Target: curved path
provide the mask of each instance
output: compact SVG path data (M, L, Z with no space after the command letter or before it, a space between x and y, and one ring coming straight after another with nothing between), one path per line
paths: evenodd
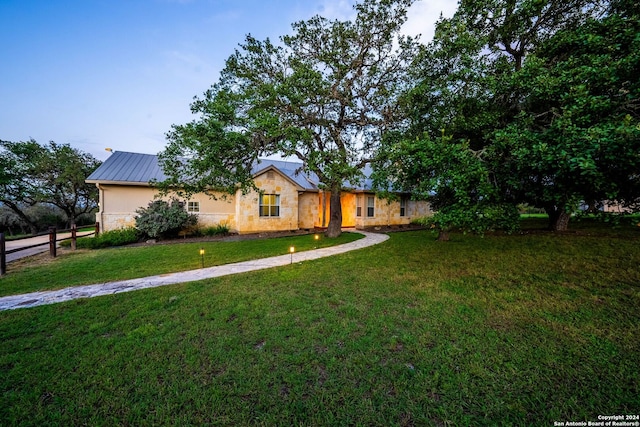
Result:
M348 252L381 243L390 237L385 234L370 233L358 230L353 232L363 234L365 237L356 241L340 245L273 257L216 266L194 270L100 284L71 287L58 290L37 292L25 294L0 297L0 310L6 310L32 307L83 298L88 298L168 285L212 278L287 265L293 262L297 263L303 261L312 260Z

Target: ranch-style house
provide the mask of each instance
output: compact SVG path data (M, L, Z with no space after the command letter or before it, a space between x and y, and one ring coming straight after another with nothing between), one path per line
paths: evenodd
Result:
M228 225L231 231L239 234L275 231L322 228L327 226L329 219L329 194L320 188L316 178L301 171L302 163L264 159L256 163L252 169L256 187L262 191L243 195L239 190L236 194L214 199L205 194L197 194L183 201L186 211L198 215L198 226L212 226L223 223ZM155 155L125 152L115 152L87 178L85 182L95 184L99 191L99 211L96 216L102 232L135 225L136 210L147 205L160 194L150 183L154 181L161 181L166 178ZM346 185L341 196L343 220L342 226L361 229L379 226L397 226L409 224L413 219L430 215L431 211L427 202L410 200L409 194L400 194L398 200L394 201L378 198L372 189L370 180L365 179L363 185L355 187Z

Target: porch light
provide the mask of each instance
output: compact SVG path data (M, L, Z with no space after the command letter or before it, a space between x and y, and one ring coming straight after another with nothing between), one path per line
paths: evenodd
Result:
M293 258L293 254L295 251L294 245L293 247L292 245L289 249L290 254L291 258L291 263L292 265Z
M203 269L204 267L204 256L205 252L204 248L200 248L199 255L200 253L201 259L201 263Z

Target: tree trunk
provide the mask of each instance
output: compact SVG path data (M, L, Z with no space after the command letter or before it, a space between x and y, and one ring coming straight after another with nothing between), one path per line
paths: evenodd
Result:
M32 235L37 234L38 228L35 222L31 221L28 216L24 213L22 211L15 203L7 201L2 202L8 207L22 219L24 223L28 226Z
M329 216L330 218L326 233L326 237L338 237L341 235L342 219L341 197L341 192L339 187L337 188L332 188L330 196L330 212Z
M75 222L76 214L74 210L65 205L61 206L57 204L56 204L64 213L66 217L65 225L65 229L71 229L73 225Z
M327 224L326 219L326 208L327 196L326 192L322 191L322 225L323 229Z
M570 218L570 214L564 211L560 211L558 215L554 224L553 225L553 230L556 231L567 231Z
M549 217L549 229L553 231L567 231L570 218L570 214L566 212L565 208L552 208L544 208Z
M449 241L450 239L448 230L440 229L439 232L438 236L437 241Z

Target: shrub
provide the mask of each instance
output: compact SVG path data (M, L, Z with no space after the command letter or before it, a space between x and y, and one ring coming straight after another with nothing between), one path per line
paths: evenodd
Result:
M214 226L207 227L200 229L200 234L204 235L205 236L210 236L225 235L229 233L230 229L229 225L226 223L220 223Z
M431 224L431 215L428 216L418 217L411 220L411 223L423 226L430 226Z
M197 216L186 212L178 199L172 198L170 202L162 200L157 200L150 202L147 208L141 208L135 211L139 215L135 217L136 224L136 228L151 238L156 238L174 236L186 227L192 226L197 223Z
M90 249L96 249L129 244L138 242L140 239L140 233L135 228L131 227L129 228L119 229L105 232L96 237L85 237L77 239L77 248ZM67 247L71 245L71 240L66 240L61 242L61 246Z

